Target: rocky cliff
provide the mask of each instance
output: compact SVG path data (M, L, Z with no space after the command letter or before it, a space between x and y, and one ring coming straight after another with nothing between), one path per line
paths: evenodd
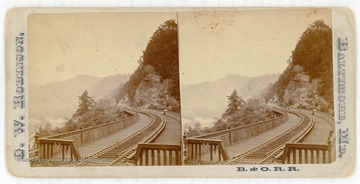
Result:
M177 112L180 111L180 98L178 57L177 30L177 25L175 20L168 20L155 31L148 44L139 61L138 60L139 66L126 83L118 88L113 95L114 98L121 103L132 106L153 108L162 109L167 108Z
M333 74L332 51L332 29L322 21L319 20L310 25L301 36L288 62L288 66L280 76L278 80L269 88L264 96L268 104L274 104L282 106L291 106L301 108L317 109L326 112L333 113Z
M280 101L278 95L273 96L268 103L271 104L281 105L293 107L297 108L318 109L316 110L326 109L330 108L330 103L328 102L318 93L321 81L320 79L311 80L310 76L302 71L297 71L294 75L289 81L285 89L284 88L284 93Z

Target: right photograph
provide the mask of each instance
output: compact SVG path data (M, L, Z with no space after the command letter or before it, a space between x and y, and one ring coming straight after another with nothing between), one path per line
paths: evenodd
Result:
M182 12L178 14L180 86L181 97L183 165L220 165L273 164L328 164L335 161L336 147L334 128L334 106L332 24L332 18L331 9L287 9L226 10Z

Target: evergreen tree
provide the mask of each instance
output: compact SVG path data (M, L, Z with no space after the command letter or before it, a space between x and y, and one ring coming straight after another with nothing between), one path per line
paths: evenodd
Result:
M89 97L88 94L87 90L85 90L81 96L78 96L79 100L79 104L78 108L79 107L75 114L78 115L82 115L89 111L92 108L95 103L95 101L91 98L93 97Z
M237 91L235 89L232 94L229 96L228 97L228 107L225 113L227 115L231 115L240 110L240 108L244 106L245 105L245 101L240 97L237 95Z

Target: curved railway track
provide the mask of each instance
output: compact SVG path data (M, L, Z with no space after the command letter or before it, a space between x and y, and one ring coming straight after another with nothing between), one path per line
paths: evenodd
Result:
M308 110L303 110L302 113L303 113L314 116L318 118L322 119L329 123L329 124L333 129L335 124L334 121L335 121L334 117L329 114L322 112L315 112L315 114L312 114L312 112ZM318 114L320 113L323 115Z
M150 142L157 136L158 136L165 127L166 123L164 119L160 116L156 114L150 113L143 113L151 117L151 123L142 129L133 134L125 139L118 142L101 150L90 156L85 158L85 160L75 165L76 166L106 166L117 165L132 164L129 163L131 156L135 154L137 145L139 143L146 143Z
M267 164L274 163L275 159L275 156L279 154L282 150L287 142L297 142L304 138L311 130L314 125L314 123L312 119L309 115L301 113L295 112L288 112L294 114L300 118L299 122L295 126L281 134L241 154L235 157L226 163L227 165L242 164Z

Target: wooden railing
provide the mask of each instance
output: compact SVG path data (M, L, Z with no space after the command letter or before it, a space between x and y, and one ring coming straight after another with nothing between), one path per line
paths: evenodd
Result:
M80 156L80 155L74 144L73 140L53 139L39 139L39 149L38 153L40 159L53 159L57 158L56 154L61 154L58 156L61 156L61 160L63 160L70 159L70 161L74 160L79 160ZM56 160L59 161L61 161L60 160Z
M133 116L116 121L103 124L86 128L73 131L59 134L39 139L35 135L35 149L29 151L29 153L32 157L36 157L41 155L40 148L41 142L49 144L56 144L53 142L64 141L62 142L70 141L74 147L77 147L97 140L103 137L109 136L109 135L119 131L119 130L123 129L136 122L139 118L138 112L133 110L125 109L125 111ZM57 149L53 149L54 155L62 151Z
M131 150L129 150L129 154L126 159L131 161L136 165L181 165L182 163L181 150L181 146L179 141L179 145L161 144L152 143L162 132L166 126L166 120L162 116L158 116L161 118L162 123L157 127L155 131L147 136L141 140L139 144L134 146L135 152L131 153L130 154ZM170 115L168 110L166 116L169 116L175 119L180 121L180 115L176 113L171 112ZM148 109L142 109L142 112L159 113L159 111Z
M255 136L259 134L269 130L276 127L281 124L287 121L288 117L288 113L285 111L284 111L277 110L277 112L285 113L281 115L270 120L264 121L257 123L252 124L229 129L212 133L202 135L194 137L192 138L203 139L211 139L220 140L222 141L222 145L225 146L244 140L250 137Z
M229 159L229 157L226 151L223 147L221 143L223 141L219 140L207 139L201 139L195 138L197 139L186 139L185 142L185 147L184 149L186 157L186 162L191 162L195 164L198 163L205 161L206 162L212 162L216 161L218 162L225 161ZM209 153L209 158L205 158L201 155L206 152Z
M155 166L155 165L159 166L166 165L181 165L181 146L179 145L172 145L160 144L148 143L146 144L138 144L136 153L133 159L136 165L144 165L148 166L149 165Z
M334 128L335 124L334 121L334 117L326 113L318 111L314 112L310 110L300 109L294 109L297 111L318 116L324 119L328 122L332 129L329 133L328 139L327 140L327 144L316 144L294 143L286 143L283 153L279 157L282 163L293 164L320 164L331 163L335 161L336 157L336 148Z
M166 127L166 123L165 119L160 116L159 116L161 119L161 124L151 133L142 139L138 144L133 146L131 150L130 148L128 151L129 155L127 157L128 160L132 160L136 165L135 156L135 155L139 153L137 152L142 150L137 149L138 145L140 144L144 146L142 147L146 147L145 145L149 144L157 138L162 132L165 128ZM152 120L152 123L151 122L148 126L153 123L155 121L155 117L151 113L149 114L148 114ZM132 150L136 150L135 152L132 152ZM144 129L147 127L143 128ZM139 132L141 132L140 130ZM131 151L132 153L130 153Z
M282 158L282 163L291 164L321 164L330 163L334 161L336 157L335 154L336 154L335 145L335 135L333 131L331 131L330 130L328 139L327 144L315 144L293 143L286 143L284 151L280 158Z
M85 144L91 142L95 141L103 137L105 137L129 126L137 121L139 117L140 116L136 115L127 118L116 121L103 124L86 128L73 131L69 132L46 137L46 138L51 139L63 139L74 140L74 144L77 146L80 146Z

